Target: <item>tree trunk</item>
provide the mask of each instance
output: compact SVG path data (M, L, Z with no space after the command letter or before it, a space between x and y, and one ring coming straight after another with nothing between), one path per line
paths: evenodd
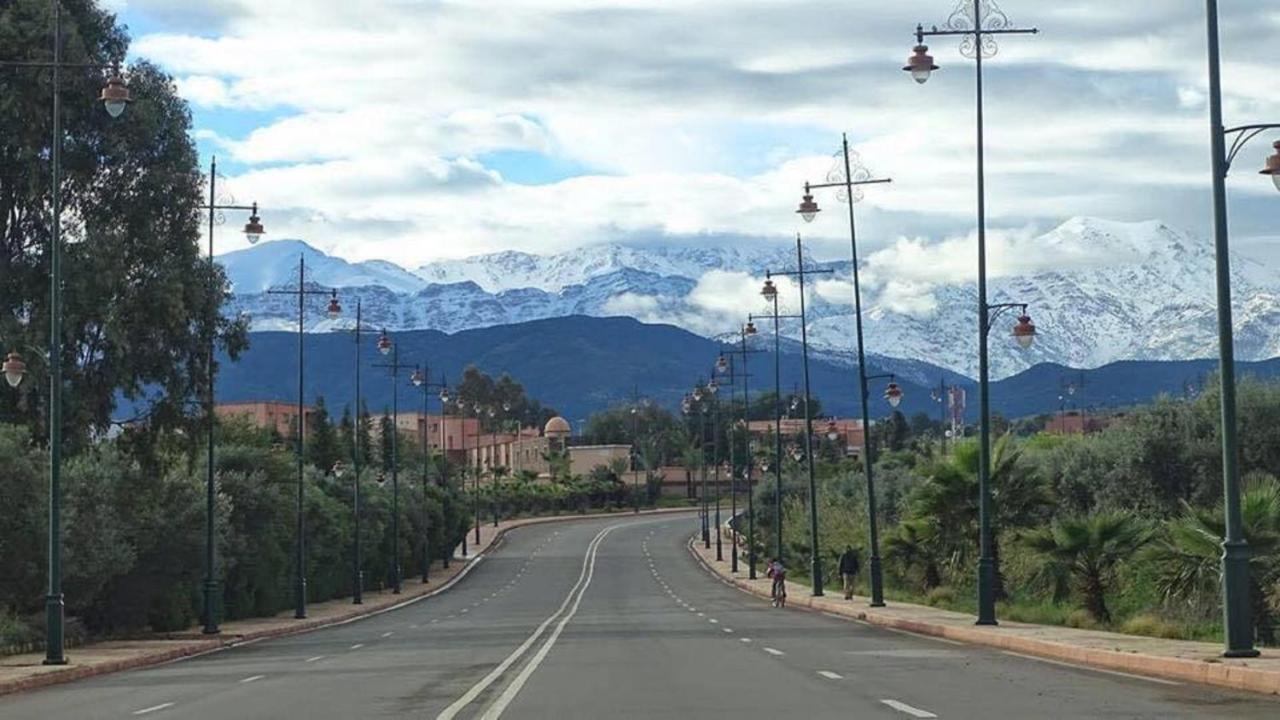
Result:
M1082 579L1081 591L1087 612L1096 620L1103 623L1108 623L1112 620L1105 602L1105 587L1100 576L1096 573L1090 573Z

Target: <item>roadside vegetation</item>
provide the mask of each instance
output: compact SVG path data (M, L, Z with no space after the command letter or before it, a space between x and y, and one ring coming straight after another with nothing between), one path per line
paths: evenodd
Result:
M1004 619L1102 629L1171 638L1217 640L1221 635L1220 544L1224 532L1217 396L1212 391L1192 400L1165 398L1125 413L1103 431L1084 436L1052 436L1011 430L994 440L992 458L993 524L998 573L999 613ZM976 608L975 571L978 550L977 445L966 439L942 452L936 428L923 415L908 422L899 416L874 428L879 519L888 598L971 612ZM1245 380L1240 387L1241 464L1244 477L1244 531L1252 551L1251 592L1258 643L1276 646L1280 608L1280 405L1280 386ZM865 481L859 461L818 454L820 541L826 578L835 577L836 556L848 544L860 550L866 568L867 528ZM787 460L784 508L784 546L796 581L805 582L811 556L806 485L800 464ZM756 489L760 552L771 554L772 481Z

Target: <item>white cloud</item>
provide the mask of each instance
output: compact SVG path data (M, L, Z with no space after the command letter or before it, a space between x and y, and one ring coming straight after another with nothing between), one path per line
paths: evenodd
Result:
M915 283L973 273L967 238L975 207L972 64L958 55L953 38L931 43L943 70L923 88L900 72L916 22L942 23L951 3L913 0L867 8L807 0L707 0L703 2L518 0L501 3L393 0L287 2L110 0L164 30L137 39L133 49L174 73L203 131L220 131L218 150L250 169L227 180L241 198L252 196L273 212L273 237L296 236L355 259L382 257L406 264L497 249L551 251L639 232L681 236L694 244L724 233L783 238L795 230L799 183L824 178L841 131L846 131L871 168L896 182L870 189L858 210L869 271ZM988 214L993 229L1043 226L1076 214L1133 220L1157 217L1204 229L1208 224L1202 5L1196 0L1168 0L1155 15L1147 3L1005 2L1014 23L1041 27L1041 36L1003 38L986 76ZM1238 3L1222 9L1227 114L1243 123L1280 115L1280 78L1255 59L1259 29L1280 31L1280 18L1256 4ZM533 151L586 173L556 183L521 185L476 159L499 150ZM1233 215L1234 229L1243 236L1268 230L1271 215L1250 204ZM817 247L846 233L840 212L826 212L808 231ZM200 124L238 111L270 119L247 131ZM1015 241L993 250L993 266L1018 270ZM1260 197L1270 186L1241 177L1239 194ZM1259 166L1267 150L1261 141L1240 156ZM917 236L953 238L942 242L890 239ZM818 198L830 211L840 209L828 192Z

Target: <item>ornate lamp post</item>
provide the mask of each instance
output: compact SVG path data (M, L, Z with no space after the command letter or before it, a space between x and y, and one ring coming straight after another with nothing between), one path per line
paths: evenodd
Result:
M297 417L298 427L296 448L297 470L296 528L295 551L295 619L306 618L305 533L304 504L304 463L305 413L304 396L305 298L315 295L328 295L330 299L327 308L329 318L335 318L342 312L335 289L307 289L305 278L305 256L300 256L298 288L289 290L267 290L268 294L291 295L297 297L298 327L298 376Z
M774 413L775 457L773 468L775 472L774 503L775 557L780 561L784 560L782 533L782 487L783 477L781 420L782 416L782 402L780 390L780 338L779 321L784 318L791 319L800 319L795 315L780 315L777 289L772 280L766 280L761 294L771 306L771 314L767 316L748 315L750 334L756 334L754 320L758 318L771 317L773 322L775 395L774 400Z
M812 415L810 408L811 393L808 354L805 288L805 278L810 275L829 274L830 270L807 269L804 263L802 240L797 233L796 243L797 267L794 271L770 271L766 273L766 284L762 293L767 299L772 295L776 302L777 291L770 280L774 276L792 276L798 278L799 287L804 386L805 442L808 447L806 452L809 495L810 538L812 551L811 562L812 596L823 596L823 584L818 527L816 485L813 453L811 452L813 440Z
M61 155L63 139L61 98L62 70L87 71L108 71L109 75L99 97L105 111L113 118L120 117L132 99L121 74L119 63L109 64L62 61L62 9L60 0L50 0L54 30L52 60L0 61L0 68L16 68L51 71L52 77L51 201L50 242L48 249L50 281L50 328L48 352L50 375L49 426L49 486L48 563L46 603L46 652L43 664L61 665L67 662L64 652L64 600L62 588L61 498L63 381L62 358L62 335L61 218L62 210ZM10 353L6 360L6 369L18 367L9 363L17 353ZM5 379L16 387L11 375ZM19 355L15 363L23 363Z
M204 634L216 634L220 631L217 622L217 603L219 587L215 571L215 549L214 536L216 491L214 458L215 442L215 339L211 334L208 349L208 384L206 396L207 448L205 564L205 576L203 586L202 622ZM209 203L201 208L208 210L208 260L211 272L214 265L214 228L223 219L222 212L227 210L248 211L250 216L243 230L249 243L256 244L265 232L259 216L257 203L248 206L236 205L233 199L219 202L217 191L217 172L216 157L212 157L210 166L209 181Z
M861 185L890 183L891 179L873 178L856 153L851 153L846 135L842 135L842 167L838 166L828 174L828 182L819 184L806 183L802 201L797 211L806 222L812 222L820 210L812 195L812 190L826 188L839 188L838 198L848 204L851 254L851 269L853 286L859 386L859 399L863 428L863 464L867 496L868 527L870 548L869 571L871 590L871 607L884 607L882 563L879 548L878 515L877 511L870 437L868 377L867 373L860 288L860 274L854 205L863 198Z
M392 514L392 594L400 594L402 574L401 561L399 550L398 473L399 468L398 455L398 438L399 434L398 419L399 372L410 367L399 362L398 344L393 344L384 330L378 342L379 350L384 356L390 353L392 359L390 363L374 364L373 367L388 369L392 390L392 428L391 447L392 451L391 476L393 493Z
M743 374L744 421L746 429L746 440L747 444L745 466L748 506L748 565L749 579L756 579L756 548L754 498L752 475L755 460L752 448L754 443L751 439L750 426L750 417L751 413L749 389L748 355L762 351L749 349L747 340L758 333L753 321L749 321L740 329L740 350L738 351L742 358Z
M933 28L927 32L920 24L916 29L916 45L904 69L919 83L924 84L938 67L923 42L926 36L961 36L960 53L975 60L976 66L978 270L980 436L979 455L980 514L982 527L978 568L978 625L995 625L995 567L990 535L990 444L988 334L993 315L1001 306L987 304L983 90L983 61L997 53L996 34L1035 34L1039 30L1015 28L993 0L961 0L942 29ZM1027 346L1034 335L1034 326L1028 337Z
M1254 124L1228 128L1223 124L1217 0L1206 0L1208 52L1209 106L1212 162L1212 180L1220 366L1225 522L1223 566L1224 655L1228 657L1255 657L1260 653L1254 646L1249 577L1250 550L1244 537L1239 480L1234 361L1230 276L1228 217L1225 181L1235 157L1250 140L1267 130L1280 129L1280 124ZM1280 140L1273 145L1276 152L1268 158L1260 174L1269 175L1280 190ZM1232 140L1230 148L1225 145L1228 138Z
M362 604L363 577L361 535L360 529L362 516L360 503L361 479L360 475L362 454L361 443L363 437L361 411L363 401L361 391L361 340L363 336L375 334L379 336L377 347L380 353L385 356L391 349L391 342L384 332L378 333L363 327L361 299L357 297L355 321L355 325L352 331L354 343L354 403L356 416L353 431L352 455L353 471L352 487L353 491L353 523L354 527L353 540L353 604Z
M423 422L422 437L423 461L422 476L423 508L423 529L422 548L423 558L422 581L425 585L429 579L429 567L431 562L429 536L429 511L427 503L427 493L430 457L429 441L427 428L429 395L433 389L439 389L442 406L442 434L443 432L443 407L448 401L448 388L443 376L439 382L431 382L429 366L425 363L420 370L417 366L410 378L411 385L423 389ZM443 441L440 448L443 459L445 451ZM441 478L440 487L444 486L446 478Z

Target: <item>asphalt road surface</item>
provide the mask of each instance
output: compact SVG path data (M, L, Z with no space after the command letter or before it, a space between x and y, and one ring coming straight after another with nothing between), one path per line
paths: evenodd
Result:
M880 629L799 609L778 610L712 578L686 550L696 522L690 514L577 521L516 529L450 591L395 611L298 636L265 641L170 664L0 698L0 719L61 718L296 718L302 720L388 718L805 718L972 718L1010 720L1037 718L1280 718L1280 700L1084 669Z

